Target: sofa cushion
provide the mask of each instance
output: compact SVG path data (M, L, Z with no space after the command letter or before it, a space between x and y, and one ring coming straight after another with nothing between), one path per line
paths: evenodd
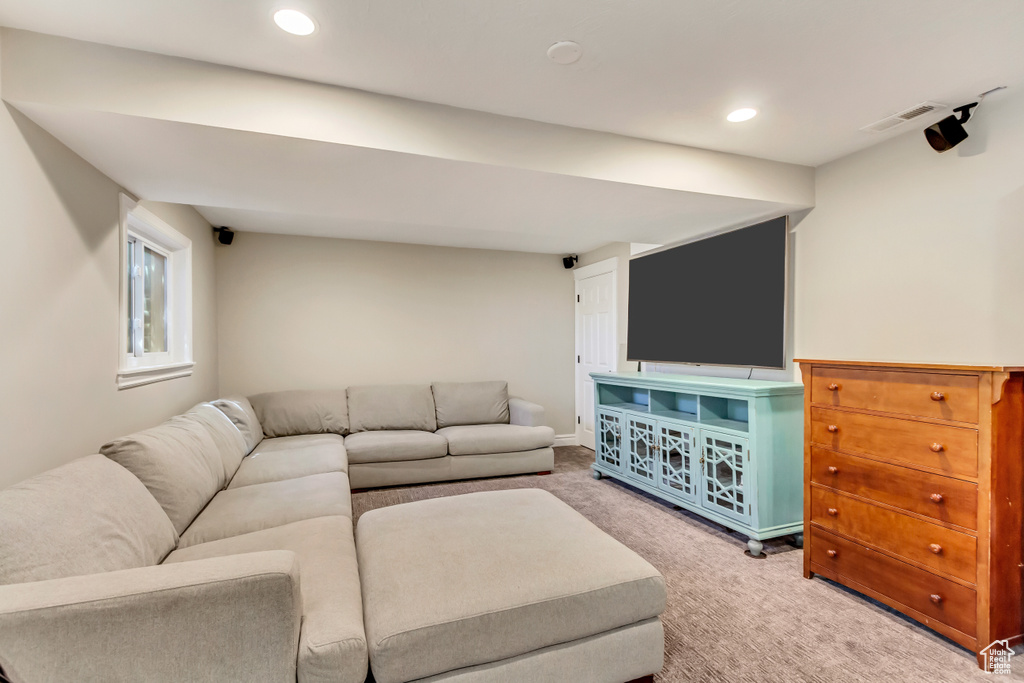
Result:
M344 440L350 463L368 463L418 460L443 457L447 455L448 443L444 437L432 432L412 430L382 430L351 434Z
M435 410L431 389L429 385L375 385L349 387L347 391L350 427L352 433L374 430L418 430L434 432L437 428Z
M224 467L225 481L230 481L248 450L244 437L239 430L224 413L209 403L201 403L189 410L186 414L207 428L216 446Z
M665 609L665 581L654 567L548 492L532 489L484 492L432 499L377 509L361 515L355 533L371 665L376 683L398 683L515 656L560 643L565 643L656 617Z
M158 503L137 478L118 464L100 455L91 455L71 462L0 491L0 584L30 582L140 567L158 564L175 547L177 536L174 527Z
M553 446L554 440L554 430L549 427L533 427L505 424L491 424L489 425L455 426L438 429L437 434L443 435L448 441L450 455L469 455L526 451Z
M263 393L250 397L250 401L263 428L263 434L267 437L278 437L311 434L332 433L344 436L349 430L348 410L345 390L291 390Z
M351 496L347 474L335 472L229 489L219 493L181 536L179 548L275 527L305 519L338 515L351 518Z
M192 546L173 552L165 562L172 563L271 550L289 550L296 554L300 568L300 582L302 601L302 623L298 652L298 681L302 683L363 683L367 673L367 650L363 625L363 615L352 523L349 518L334 516L300 521L274 528Z
M228 487L233 488L302 477L317 474L348 471L348 461L343 437L333 434L324 434L269 438L264 439L250 455L245 458Z
M173 417L158 426L110 441L101 447L101 453L122 465L140 479L164 509L180 535L226 482L225 470L218 448L207 428L192 416L182 415Z
M433 398L435 403L437 426L441 428L456 425L468 425L502 423L509 423L509 401L507 383L503 381L486 381L482 382L436 383L431 384Z
M246 445L246 455L263 439L263 430L255 411L247 398L240 396L234 395L215 400L210 403L223 412L241 432Z

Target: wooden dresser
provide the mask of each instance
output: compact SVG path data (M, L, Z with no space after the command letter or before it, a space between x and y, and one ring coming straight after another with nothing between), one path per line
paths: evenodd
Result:
M805 386L804 435L804 575L809 578L818 573L893 607L977 653L997 639L1020 643L1024 629L1022 598L1022 508L1024 504L1024 368L799 360Z

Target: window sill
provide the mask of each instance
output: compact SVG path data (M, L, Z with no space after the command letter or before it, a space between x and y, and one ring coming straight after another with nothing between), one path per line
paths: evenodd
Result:
M132 369L123 369L118 372L117 379L117 386L119 390L172 379L189 376L193 373L194 362L173 363L159 366Z

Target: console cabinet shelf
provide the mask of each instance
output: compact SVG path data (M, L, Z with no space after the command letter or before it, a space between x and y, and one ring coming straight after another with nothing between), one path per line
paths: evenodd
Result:
M803 384L795 383L675 375L663 373L591 373L595 383L596 441L594 476L616 478L748 536L750 554L760 556L763 540L791 534L801 536L803 528Z

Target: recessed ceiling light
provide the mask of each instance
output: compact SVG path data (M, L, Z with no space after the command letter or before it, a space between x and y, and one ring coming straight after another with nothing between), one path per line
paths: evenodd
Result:
M579 60L582 55L582 48L578 43L571 41L560 41L550 46L547 51L548 57L556 63L566 65L574 63Z
M274 13L274 21L282 30L295 35L304 36L312 34L316 28L314 21L304 13L291 9L282 9Z
M728 114L727 119L730 122L743 122L754 118L758 113L756 109L750 108L740 108Z

